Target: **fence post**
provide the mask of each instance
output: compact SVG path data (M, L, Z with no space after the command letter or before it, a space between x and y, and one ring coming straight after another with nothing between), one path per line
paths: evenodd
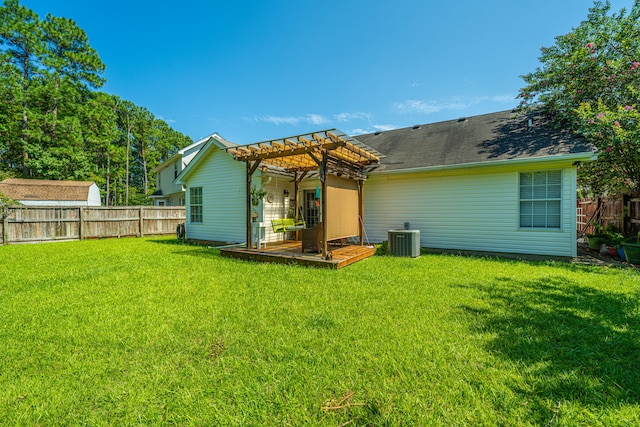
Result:
M1 218L2 216L2 245L7 245L8 243L8 208L3 206Z
M144 232L143 225L144 227L143 212L143 206L140 206L139 211L139 235L140 237L144 237Z
M84 219L83 215L84 215L82 207L79 207L79 214L78 219L79 217L78 230L78 234L79 240L83 240L84 236Z

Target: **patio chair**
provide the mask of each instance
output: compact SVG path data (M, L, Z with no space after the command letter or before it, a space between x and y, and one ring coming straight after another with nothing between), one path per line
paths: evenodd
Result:
M322 223L320 222L313 227L301 230L302 248L303 254L307 249L315 251L317 253L321 252L322 248Z

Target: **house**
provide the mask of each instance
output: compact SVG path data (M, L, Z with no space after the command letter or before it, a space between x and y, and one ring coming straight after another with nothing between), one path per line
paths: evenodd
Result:
M174 183L175 179L191 161L209 138L221 138L215 133L181 149L175 154L154 169L156 177L156 190L150 197L153 201L154 206L185 206L185 194L184 189L181 185Z
M539 115L515 117L510 110L496 113L389 131L357 136L359 141L387 155L378 169L371 172L366 183L365 220L367 235L374 241L386 240L388 229L402 228L405 222L421 232L421 246L428 248L570 257L576 257L576 211L577 183L576 171L578 163L593 161L596 157L594 147L567 131L556 130Z
M31 206L101 206L100 192L98 187L94 182L21 179L10 178L0 182L0 193L6 197L17 201L24 205Z
M567 257L576 256L576 168L579 163L596 159L595 149L584 141L565 131L555 129L537 115L516 117L510 110L496 113L358 136L354 140L383 155L378 164L370 167L364 188L364 218L365 238L372 243L387 240L388 230L408 227L420 230L420 245L427 248ZM260 144L244 148L210 140L176 180L187 187L187 237L194 240L246 242L246 165L235 160L226 152L253 149ZM254 210L258 222L269 223L270 219L281 218L296 211L303 216L309 226L322 219L317 202L319 177L311 173L296 186L291 178L272 169L258 168L252 177L252 185L265 190L266 196ZM273 241L284 238L267 227L264 240ZM297 188L297 197L291 196Z
M243 164L234 160L225 150L238 145L215 134L207 139L193 159L176 178L175 185L186 186L187 214L187 237L191 240L226 242L242 242L245 238L245 168Z

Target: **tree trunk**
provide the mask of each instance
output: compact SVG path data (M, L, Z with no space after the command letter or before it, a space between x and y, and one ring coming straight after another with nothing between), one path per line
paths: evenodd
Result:
M148 196L148 174L147 167L146 150L144 142L141 145L142 150L141 151L142 162L143 170L143 180L144 194Z
M32 176L27 165L29 159L29 155L27 150L28 132L28 107L29 109L28 97L29 81L30 77L29 72L29 63L30 55L28 50L25 51L23 66L23 80L22 84L23 94L23 100L22 105L23 109L22 116L22 134L21 136L23 171L24 176Z
M131 127L130 118L128 114L127 119L127 136L126 159L126 166L125 189L125 206L129 206L129 166L130 144Z
M107 153L107 159L106 180L106 187L105 202L105 206L109 206L110 188L110 157Z

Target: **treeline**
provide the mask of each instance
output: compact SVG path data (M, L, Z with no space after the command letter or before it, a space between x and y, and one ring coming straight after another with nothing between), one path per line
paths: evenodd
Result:
M157 118L149 111L128 101L97 90L106 82L102 75L105 68L96 51L90 46L85 32L71 19L56 17L49 14L43 19L16 0L5 0L0 9L0 177L5 176L45 179L94 181L100 187L105 205L141 205L150 203L147 196L155 190L154 168L177 151L193 142L190 138L170 128L166 122Z

